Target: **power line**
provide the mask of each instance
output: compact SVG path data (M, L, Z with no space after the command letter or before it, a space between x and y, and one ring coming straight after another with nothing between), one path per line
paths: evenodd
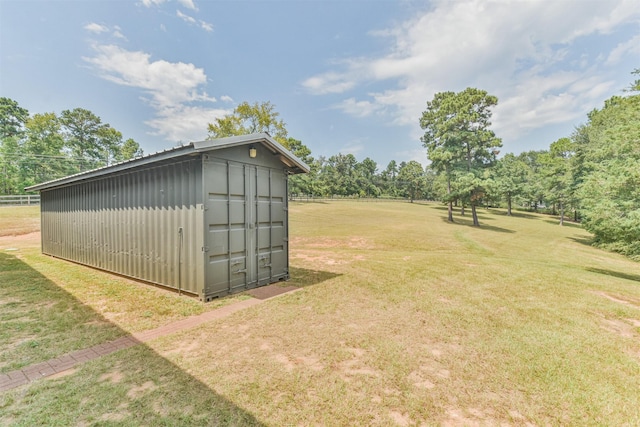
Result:
M19 158L26 158L24 157L31 158L29 157L40 158L60 159L69 160L75 160L96 161L85 157L77 156L53 155L31 154L23 154L25 155L17 154L11 154L7 153L5 154L0 154L0 158L4 157Z

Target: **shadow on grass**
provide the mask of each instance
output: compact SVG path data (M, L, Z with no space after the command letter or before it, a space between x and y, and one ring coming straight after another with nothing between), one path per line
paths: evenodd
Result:
M565 220L562 226L566 227L577 228L582 228L581 224L580 223L576 223L572 221L565 219ZM547 219L543 220L544 222L555 225L559 225L560 221L558 217L557 219Z
M533 213L515 210L512 210L512 217L530 219L540 219L543 214L539 213Z
M309 287L340 276L340 274L325 271L305 269L305 268L290 267L290 275L291 279L286 283L300 287Z
M474 226L471 218L467 219L463 217L454 217L454 222L450 224L467 227L471 227L477 229L503 233L514 233L516 231L486 224L485 222L488 218L479 217L480 226L478 227ZM443 222L449 222L447 217L443 216L441 218Z
M538 220L543 218L546 214L539 212L530 212L512 209L512 213L511 217ZM497 217L503 216L508 217L506 213L506 208L491 208L487 209L483 207L478 207L478 214L490 214ZM447 211L448 210L447 206L435 206L431 205L432 208L443 211ZM460 207L454 207L454 215L460 216ZM467 208L468 212L470 212L470 208Z
M569 237L569 240L571 240L577 243L582 244L588 246L593 246L594 241L592 237L581 238L579 237Z
M74 425L78 424L157 425L262 425L255 417L213 391L209 387L143 344L139 344L78 365L56 378L41 379L0 394L0 425ZM128 334L22 261L15 256L0 252L0 317L3 327L0 333L0 365L5 373L28 364L41 362ZM11 361L16 358L27 361L18 365Z
M586 268L585 270L595 273L611 276L627 280L633 281L640 282L640 275L625 273L612 270L595 268Z
M289 200L289 203L292 204L296 203L299 204L329 204L329 202L323 199L307 199L309 200L301 199L297 199L293 200Z

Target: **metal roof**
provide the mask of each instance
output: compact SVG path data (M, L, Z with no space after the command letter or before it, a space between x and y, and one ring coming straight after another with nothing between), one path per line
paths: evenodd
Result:
M111 165L87 171L28 187L24 191L39 191L71 184L77 182L115 173L174 158L239 146L253 144L260 144L269 149L274 156L278 156L281 162L285 164L293 173L308 173L310 169L305 163L276 141L268 133L259 133L193 142L177 147L128 160Z

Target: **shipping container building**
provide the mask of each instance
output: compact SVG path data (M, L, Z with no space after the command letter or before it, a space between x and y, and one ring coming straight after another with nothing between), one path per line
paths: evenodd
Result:
M41 215L42 253L166 287L197 296L204 301L289 278L288 213L288 177L292 174L309 172L309 167L267 134L254 134L196 142L120 163L29 187L27 191L39 191L41 196Z

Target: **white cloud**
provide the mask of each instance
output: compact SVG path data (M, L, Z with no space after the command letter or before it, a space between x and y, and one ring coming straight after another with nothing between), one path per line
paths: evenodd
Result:
M578 122L583 118L585 105L594 105L591 101L608 93L613 89L613 82L601 81L599 77L586 75L582 72L557 72L546 76L532 74L524 76L520 83L503 88L503 92L509 94L504 96L495 110L494 119L494 128L499 136L507 140L515 138L528 131L547 125L569 122Z
M609 55L606 61L606 65L614 65L618 63L625 55L635 55L640 58L640 34L639 34L627 41L619 44Z
M183 13L179 10L177 10L176 13L177 16L186 22L191 25L196 25L208 32L212 32L213 30L213 25L202 20L197 20L193 17L185 14Z
M90 23L86 25L85 24L84 29L92 33L98 34L109 31L109 27L100 24L94 23Z
M142 0L142 4L148 7L155 6L159 6L163 3L167 1L168 0Z
M178 2L188 9L195 10L197 11L197 8L194 3L193 0L178 0Z
M336 105L335 108L336 108L350 115L357 117L365 117L370 115L378 111L383 108L380 104L374 103L366 100L362 101L358 101L354 98L349 98Z
M196 19L183 13L179 10L176 11L177 16L186 22L192 24L196 24Z
M194 106L177 105L173 107L168 107L159 111L155 118L144 123L157 130L153 134L164 137L168 140L185 142L205 140L207 136L207 126L216 119L232 113L233 110L217 109Z
M118 25L114 26L112 31L108 26L95 23L90 23L83 27L85 30L95 34L98 34L110 32L112 36L119 39L126 40L126 37L122 34L121 29Z
M207 22L200 20L199 22L201 28L208 32L212 32L214 28L213 29L213 25Z
M337 106L346 113L358 117L365 117L374 113L391 113L395 123L416 126L418 118L435 92L450 90L458 91L470 86L482 88L497 96L500 101L494 116L495 129L505 132L510 137L515 137L527 130L582 117L586 108L612 89L614 84L599 67L606 57L594 55L575 58L573 46L586 36L611 33L621 24L638 21L640 17L640 3L634 0L621 0L602 2L565 1L489 2L482 0L455 1L439 0L431 3L429 9L410 20L388 29L372 32L372 36L387 38L393 47L385 54L377 57L347 59L334 65L331 70L308 78L301 83L311 94L335 94L346 93L373 81L388 81L390 89L358 96L349 96ZM640 47L640 35L609 53L608 62L618 61L622 56L636 53Z
M142 4L147 7L158 6L169 1L170 0L142 0ZM192 10L197 11L198 9L193 1L194 0L178 0L178 1L182 6Z
M163 60L151 61L149 54L138 51L129 51L115 45L94 45L95 56L82 58L87 62L96 67L104 78L119 84L143 89L151 95L153 104L162 106L191 101L216 101L203 92L199 94L197 90L199 86L206 83L206 76L203 69L199 68L192 64L186 64L181 62L171 63Z
M120 27L116 25L117 26L114 26L112 34L115 38L118 38L123 40L127 40L127 39L123 34Z
M152 60L151 55L140 51L130 51L115 45L92 45L95 56L82 58L88 63L92 65L103 78L117 84L142 89L147 96L146 100L156 112L156 117L146 122L150 126L155 129L155 134L165 136L168 140L178 140L187 141L206 138L206 126L217 117L222 117L232 111L208 107L207 104L217 101L201 89L207 82L207 77L203 69L189 63L176 62L174 63L163 60Z
M317 94L342 93L356 86L355 77L350 75L350 73L346 73L342 74L333 72L329 72L317 76L311 77L302 82L302 85L312 93Z
M167 1L168 0L142 0L143 5L147 7L152 7L150 6L154 5L158 6Z
M232 103L233 101L233 100L230 96L226 95L224 95L220 97L220 101Z

